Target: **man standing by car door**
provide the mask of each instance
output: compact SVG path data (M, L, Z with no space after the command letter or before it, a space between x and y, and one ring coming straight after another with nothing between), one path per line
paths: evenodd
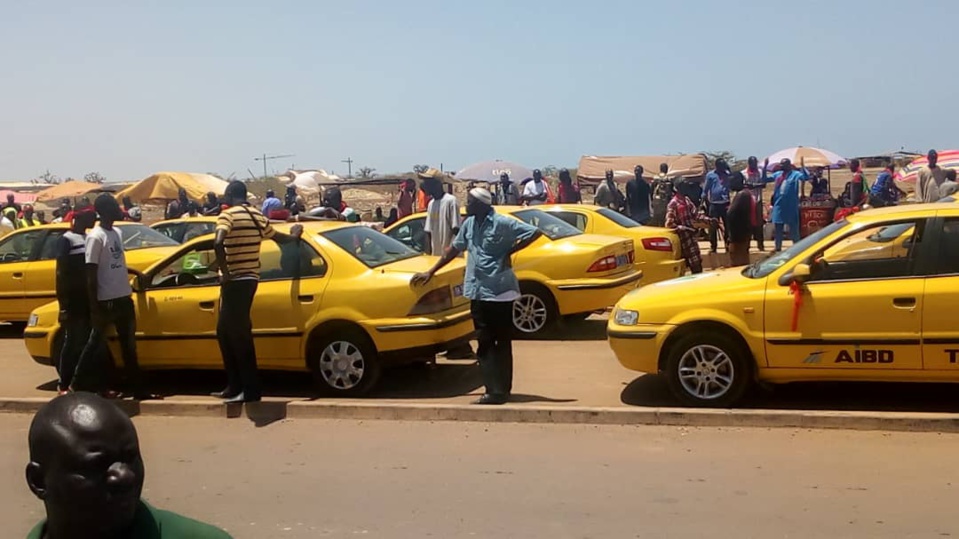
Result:
M428 178L423 181L424 189L431 198L428 204L424 228L429 240L427 243L430 247L429 255L442 256L455 238L460 226L460 220L458 204L455 196L444 191L442 181L437 178Z
M142 400L152 398L145 390L138 361L135 337L136 329L136 315L129 278L130 271L126 263L122 238L114 223L122 220L123 216L119 203L109 194L104 193L98 196L93 204L101 222L86 236L85 247L86 275L91 308L91 331L78 361L71 388L75 390L102 391L106 387L105 372L101 365L96 365L98 355L105 346L106 332L110 325L115 327L120 345L125 374L135 399Z
M65 394L72 383L79 357L90 334L90 301L85 274L86 231L94 224L96 215L92 207L88 206L75 212L70 229L59 238L57 243L56 274L56 293L59 306L59 322L64 331L60 355L57 364L58 376L58 394Z
M293 225L290 235L275 231L266 217L258 210L248 205L246 184L234 179L226 188L224 198L228 208L222 211L217 221L214 244L217 262L221 275L221 288L217 336L228 380L228 387L212 396L226 399L226 403L258 402L261 398L261 388L257 370L251 315L251 309L259 281L260 259L260 244L265 239L281 244L298 241L302 233L302 225Z
M468 253L463 295L471 300L471 311L479 345L477 353L487 392L473 404L488 405L504 404L508 401L512 387L512 304L520 295L519 283L511 266L512 254L530 245L542 234L539 230L518 220L503 216L493 210L491 193L483 188L474 188L469 192L467 204L467 217L455 238L440 260L427 272L414 275L411 282L415 285L426 285L434 274L464 251Z

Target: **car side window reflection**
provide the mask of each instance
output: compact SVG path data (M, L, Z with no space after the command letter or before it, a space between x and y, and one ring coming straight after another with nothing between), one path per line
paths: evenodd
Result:
M215 262L216 256L211 244L205 244L185 253L162 268L154 274L149 287L153 289L160 289L193 286L210 286L219 284L219 277Z
M398 241L419 252L424 252L426 243L425 230L424 232L425 223L425 219L413 219L389 231L387 235Z
M4 241L0 242L0 263L9 263L26 261L30 260L33 255L37 242L46 233L40 230L16 234L12 234L6 237Z
M885 223L860 229L842 238L812 257L813 272L808 282L819 282L907 277L915 274L916 259L926 224L925 220Z
M959 219L948 219L944 221L938 252L938 257L934 273L936 275L952 275L959 274Z
M260 281L304 279L322 277L327 274L328 266L325 260L314 248L304 241L292 242L279 245L271 241L266 241L261 244L260 258L261 262Z
M585 216L579 213L562 211L549 212L555 216L582 231L586 230L587 221Z
M44 239L40 254L37 260L52 260L57 258L57 247L59 240L63 236L63 231L51 231Z

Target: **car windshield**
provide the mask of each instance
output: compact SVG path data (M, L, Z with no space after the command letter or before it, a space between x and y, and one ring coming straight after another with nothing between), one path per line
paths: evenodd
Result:
M526 223L536 227L551 240L555 240L583 234L580 230L562 220L543 211L534 209L516 211L513 215Z
M844 227L849 223L845 220L833 223L802 239L784 251L774 254L762 260L756 262L748 266L743 271L744 276L752 278L763 278L782 266L801 253L824 238L832 234L836 231Z
M373 268L421 255L397 240L365 226L352 226L326 232L322 235L367 266Z
M118 225L121 236L123 240L124 250L129 251L146 248L179 245L176 241L161 233L147 226L139 224Z
M601 208L596 211L601 215L612 221L618 225L625 228L633 228L642 226L639 223L624 215L608 208Z

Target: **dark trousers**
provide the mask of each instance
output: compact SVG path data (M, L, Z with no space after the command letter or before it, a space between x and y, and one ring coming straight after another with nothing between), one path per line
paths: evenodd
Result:
M59 358L53 358L56 362L59 379L57 388L64 391L70 387L81 355L85 346L89 339L91 329L89 309L86 305L83 309L61 311L59 319L64 336Z
M243 392L244 396L249 399L261 398L261 386L258 373L251 315L251 309L259 281L249 279L224 282L221 286L219 314L217 326L217 337L228 380L227 391L231 393Z
M757 247L760 251L764 251L764 220L762 203L758 201L756 209L756 219L757 225L753 231L753 238L757 242Z
M709 203L708 216L715 219L721 220L723 224L723 230L727 230L727 216L728 204L715 204ZM709 229L709 239L711 251L717 251L717 236L718 224L711 221Z
M477 353L487 394L506 397L511 394L513 371L512 338L513 329L512 316L512 302L475 301L471 301L471 312L477 334L478 346Z
M129 296L111 300L98 302L98 307L91 318L91 331L78 361L72 383L74 390L98 392L106 389L108 369L100 352L105 346L106 333L110 326L115 327L120 345L125 377L135 394L143 391L142 375L139 368L135 338L136 328L136 315L133 300Z

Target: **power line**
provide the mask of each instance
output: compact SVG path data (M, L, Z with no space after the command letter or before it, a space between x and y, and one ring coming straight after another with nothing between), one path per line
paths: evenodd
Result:
M295 154L275 155L269 156L264 153L261 157L254 158L255 161L263 161L263 176L264 178L268 176L267 167L267 163L272 160L291 157L295 157Z
M352 178L352 164L355 162L350 158L352 157L348 157L348 158L341 161L342 162L347 164L348 166L348 173L347 178Z

